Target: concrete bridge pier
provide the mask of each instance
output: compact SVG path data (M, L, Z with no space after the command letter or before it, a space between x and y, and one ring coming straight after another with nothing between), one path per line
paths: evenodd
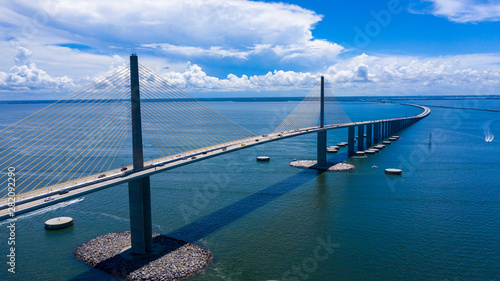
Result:
M372 146L373 138L372 134L373 124L367 124L366 131L366 136L367 134L366 140L366 144L367 148L371 146Z
M152 251L152 229L151 208L150 179L148 176L140 179L129 182L129 203L130 219L131 241L132 253L142 255Z
M360 151L364 150L364 125L359 125L358 128L358 151Z
M348 126L348 155L349 157L353 155L354 155L355 151L354 150L355 144L354 146L355 138L355 128L354 126L350 126L349 128Z
M327 166L326 165L326 160L327 136L327 132L326 130L324 131L319 131L317 134L317 162L318 166L323 167Z
M373 141L375 144L379 142L380 138L380 123L375 123L373 124L374 128Z

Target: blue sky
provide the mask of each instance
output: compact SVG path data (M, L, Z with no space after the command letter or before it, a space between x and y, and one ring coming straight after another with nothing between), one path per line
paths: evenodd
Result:
M3 0L0 9L0 45L3 55L0 59L0 100L17 99L58 99L127 62L130 52L137 52L142 64L161 75L173 84L196 96L268 96L303 95L316 84L320 76L324 75L334 93L340 96L357 95L487 95L500 94L500 1L476 0L303 1L295 0L285 2L228 0L152 1L128 0L121 1L101 0L74 1L65 0Z

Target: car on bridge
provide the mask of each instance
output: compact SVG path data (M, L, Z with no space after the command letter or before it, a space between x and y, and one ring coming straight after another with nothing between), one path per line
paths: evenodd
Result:
M106 174L102 174L97 177L98 179L106 177Z
M67 189L63 189L65 190L59 190L58 194L60 195L68 193L70 191Z

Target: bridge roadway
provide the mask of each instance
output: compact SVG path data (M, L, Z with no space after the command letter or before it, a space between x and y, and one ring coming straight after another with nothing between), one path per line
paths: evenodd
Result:
M104 172L106 177L98 179L98 175L94 175L53 186L46 187L44 190L54 190L49 192L26 198L16 202L14 209L8 206L9 200L8 196L0 202L0 220L10 219L14 210L15 216L75 198L107 188L134 180L143 177L155 174L227 153L259 145L292 137L329 130L400 120L419 119L423 118L430 113L430 109L424 106L400 103L393 103L418 107L424 110L421 114L410 117L388 119L348 123L325 125L322 129L318 126L262 135L221 144L196 150L185 152L176 156L170 156L146 161L143 169L129 171L133 168L129 165L124 173L119 169L112 170ZM18 194L16 198L23 198L26 194ZM47 198L54 198L48 201ZM88 178L95 179L89 181Z

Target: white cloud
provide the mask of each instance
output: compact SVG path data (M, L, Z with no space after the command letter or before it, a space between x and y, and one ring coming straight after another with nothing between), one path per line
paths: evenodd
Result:
M188 91L204 90L233 91L237 90L246 91L250 90L261 91L310 89L316 85L320 76L324 75L326 80L335 90L337 95L374 95L411 94L416 95L432 93L437 94L477 94L477 89L484 87L500 91L500 54L447 56L441 57L424 58L405 56L369 56L364 54L341 61L327 68L321 73L300 72L276 70L263 75L244 76L238 77L231 74L225 79L209 76L197 65L188 63L184 72L170 72L162 76L172 84ZM472 65L473 61L484 63ZM494 92L485 92L481 94L491 94Z
M485 0L487 1L469 0L425 0L428 2L432 3L430 13L436 16L445 17L454 22L464 23L471 22L494 21L500 21L500 3L497 1Z
M10 69L8 73L0 72L0 89L3 90L13 91L26 90L46 90L67 91L75 88L76 86L73 82L73 80L66 76L56 77L52 77L43 70L37 68L36 64L31 60L32 52L25 48L19 46L18 53L14 59L15 65Z
M427 58L406 56L371 56L363 54L352 58L342 60L326 68L321 72L303 72L276 70L262 75L245 75L237 76L231 73L222 79L208 75L199 65L188 62L183 70L172 70L162 75L168 82L188 92L234 91L283 91L310 90L318 83L320 75L324 75L336 95L392 95L449 94L498 94L500 90L500 54L443 56ZM25 48L20 47L14 60L15 64L8 72L0 72L0 88L1 92L22 90L32 92L40 91L66 93L91 81L91 77L76 82L66 76L52 76L37 67L32 58L33 54ZM126 62L122 57L114 55L110 64L110 70ZM154 61L145 61L145 66ZM487 93L483 91L489 89Z
M159 49L165 52L173 54L179 54L186 57L197 57L201 56L220 57L233 57L246 60L251 51L240 51L232 49L225 49L220 46L212 46L208 48L197 47L189 46L178 46L166 43L162 44L142 44L142 47L148 48Z
M312 29L323 17L314 12L292 4L239 0L211 0L165 1L124 0L118 5L113 0L95 0L81 1L61 0L55 1L8 0L4 8L9 16L9 23L17 27L17 33L22 35L24 23L32 21L34 11L41 10L44 26L34 25L37 30L50 30L50 34L102 48L112 48L118 45L125 50L132 50L140 46L147 50L160 51L165 54L195 57L200 56L233 58L245 60L251 55L255 55L267 50L272 50L279 60L292 61L315 60L332 61L343 49L340 45L312 37ZM23 17L25 20L15 20Z

